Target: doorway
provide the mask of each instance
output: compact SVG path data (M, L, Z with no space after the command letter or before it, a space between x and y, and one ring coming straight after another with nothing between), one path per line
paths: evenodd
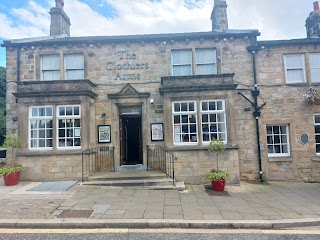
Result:
M120 157L121 161L121 165L134 165L143 163L142 154L142 143L141 120L141 116L133 115L135 116L129 116L120 116L120 144L121 152L120 150L121 155Z

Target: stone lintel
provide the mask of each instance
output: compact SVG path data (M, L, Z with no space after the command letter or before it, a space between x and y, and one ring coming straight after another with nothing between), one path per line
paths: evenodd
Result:
M110 99L114 99L129 98L148 98L150 95L150 93L135 93L129 94L117 93L115 94L108 94L108 96Z
M238 85L236 84L234 84L232 85L211 86L203 86L185 87L162 87L159 89L161 94L165 93L174 92L188 92L205 91L209 91L228 90L234 90L236 89Z
M98 94L94 93L94 88L97 86L89 80L59 80L55 81L21 81L17 83L17 92L13 93L15 97L19 98L26 97L32 97L63 96L88 96L92 98L96 98Z
M87 90L82 90L84 91L61 91L35 92L14 93L12 94L17 98L25 98L32 97L30 98L39 97L50 97L73 96L87 96L93 98L93 99L97 97L98 95L95 93L91 91Z

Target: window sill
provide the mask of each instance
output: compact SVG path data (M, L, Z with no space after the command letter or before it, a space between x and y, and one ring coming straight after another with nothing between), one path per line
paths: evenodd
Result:
M309 84L305 82L290 83L286 82L286 85L291 86L301 86L302 87L309 86Z
M182 145L177 145L169 148L166 148L170 151L195 151L199 150L201 151L205 150L208 151L208 145L204 146L194 145L188 145L180 146ZM237 149L240 147L236 144L226 144L225 146L225 150L232 150Z
M319 162L320 162L320 155L315 156L317 157L312 157L312 161Z
M269 156L268 158L269 162L293 162L293 158L290 156L282 156L284 157L279 156L271 157Z
M19 152L18 151L17 156L43 156L60 155L73 155L82 154L82 149L67 149L65 150L32 150L25 152Z

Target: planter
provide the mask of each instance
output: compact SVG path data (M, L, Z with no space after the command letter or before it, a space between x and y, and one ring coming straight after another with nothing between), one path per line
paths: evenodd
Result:
M212 189L215 191L224 191L226 182L225 180L215 180L211 182L212 186Z
M6 186L10 186L17 185L19 181L20 176L20 172L14 172L16 173L12 173L3 175L4 179L4 182Z

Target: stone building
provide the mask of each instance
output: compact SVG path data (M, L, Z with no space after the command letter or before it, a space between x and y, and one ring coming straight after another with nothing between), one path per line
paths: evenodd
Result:
M50 36L37 38L4 41L2 46L6 47L7 65L7 133L18 134L24 143L17 155L17 161L26 167L21 176L25 179L78 179L82 178L83 154L90 149L113 149L114 171L119 171L123 165L138 165L147 170L149 153L155 145L162 147L176 156L175 178L190 183L199 183L210 169L215 167L214 155L207 150L210 139L217 138L224 140L226 150L219 163L221 168L230 171L230 184L239 184L240 179L254 179L319 181L320 175L320 129L320 105L306 101L304 95L310 87L320 82L320 38L272 41L257 41L259 30L238 30L228 29L227 9L226 1L216 0L211 17L213 31L205 32L119 36L70 37L70 20L63 10L63 0L56 0L56 6L50 10L51 17ZM315 3L315 9L310 15L306 25L308 31L310 19L319 14Z

